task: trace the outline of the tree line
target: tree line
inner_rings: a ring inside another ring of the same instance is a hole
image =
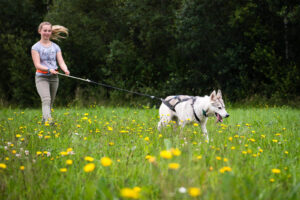
[[[35,69],[32,62],[30,51],[33,44],[39,40],[37,29],[40,22],[47,21],[67,27],[70,33],[68,39],[57,42],[63,51],[63,55],[72,75],[131,90],[161,97],[173,94],[203,95],[208,94],[214,89],[221,89],[227,101],[236,102],[255,97],[283,101],[299,98],[300,84],[299,72],[300,56],[300,3],[295,0],[248,0],[244,1],[236,0],[16,0],[12,1],[0,0],[1,13],[0,18],[0,65],[2,73],[0,73],[0,101],[23,106],[36,106],[41,103],[35,88],[34,79]],[[86,83],[61,77],[57,100],[57,105],[65,105],[71,103],[108,101],[117,103],[124,102],[141,102],[146,101],[143,97],[139,97],[112,89],[92,86]]]

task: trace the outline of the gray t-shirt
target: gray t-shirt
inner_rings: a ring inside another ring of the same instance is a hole
[[[32,50],[34,50],[38,52],[40,57],[40,61],[41,65],[42,65],[49,68],[50,69],[56,69],[58,68],[56,58],[57,52],[60,52],[61,50],[59,46],[56,43],[52,42],[51,41],[51,45],[48,47],[43,46],[40,42],[38,42],[32,46]],[[47,74],[36,72],[36,75],[47,75]],[[49,73],[48,74],[49,76]]]

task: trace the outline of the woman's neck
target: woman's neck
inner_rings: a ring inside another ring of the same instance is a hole
[[[41,43],[46,46],[51,44],[51,41],[49,40],[41,39],[40,42]]]

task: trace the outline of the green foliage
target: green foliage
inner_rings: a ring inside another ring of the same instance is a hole
[[[36,92],[34,80],[34,74],[35,70],[31,58],[31,46],[38,40],[37,29],[38,24],[41,22],[46,11],[46,1],[32,0],[17,0],[15,1],[0,1],[0,8],[6,8],[1,10],[0,19],[0,68],[2,72],[0,75],[0,98],[10,102],[12,104],[20,106],[30,106],[35,105],[40,101]]]
[[[30,56],[30,48],[40,38],[36,31],[38,24],[42,21],[49,21],[53,24],[59,24],[69,28],[70,34],[67,39],[57,43],[62,47],[63,55],[72,75],[123,88],[162,97],[172,94],[204,95],[209,93],[214,89],[221,88],[227,100],[235,102],[258,96],[268,99],[276,99],[280,102],[299,97],[300,83],[300,62],[299,51],[300,40],[298,36],[300,28],[300,7],[297,1],[267,0],[260,1],[214,0],[167,0],[163,1],[153,0],[61,0],[45,1],[31,0],[21,1],[0,1],[0,6],[7,8],[0,14],[0,45],[4,48],[0,49],[0,67],[7,72],[0,74],[0,99],[26,106],[39,104],[39,99],[35,89],[33,76],[34,69]],[[88,98],[97,101],[111,101],[117,97],[125,102],[142,99],[131,95],[103,88],[99,89],[86,83],[64,79],[61,82],[56,103],[60,105],[77,102],[84,105]],[[81,96],[75,91],[88,91],[92,94],[98,94],[93,98]]]

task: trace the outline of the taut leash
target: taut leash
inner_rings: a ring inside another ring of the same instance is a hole
[[[97,82],[87,79],[85,79],[69,75],[68,75],[61,73],[58,72],[57,74],[63,76],[70,78],[71,78],[83,81],[90,83],[91,83],[105,87],[114,89],[129,93],[135,94],[137,95],[144,96],[148,97],[152,99],[159,99],[157,100],[163,101],[163,99],[155,96],[146,94],[133,91],[128,90],[121,88],[120,88],[106,84],[101,83]]]

